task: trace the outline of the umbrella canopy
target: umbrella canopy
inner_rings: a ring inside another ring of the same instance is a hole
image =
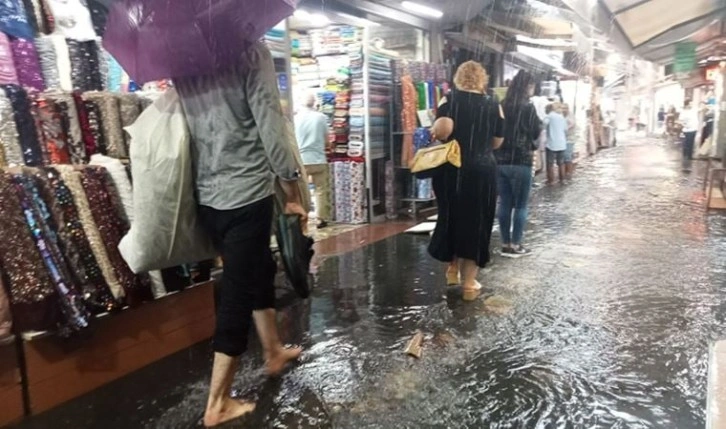
[[[112,3],[104,38],[104,46],[117,60],[134,80],[141,83],[159,79],[209,74],[234,64],[251,43],[259,39],[271,28],[294,12],[297,0],[118,0]]]

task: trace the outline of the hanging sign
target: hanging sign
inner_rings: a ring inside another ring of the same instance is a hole
[[[696,54],[697,44],[694,42],[681,42],[676,45],[676,50],[674,66],[674,73],[688,73],[695,69],[697,65],[697,58]]]

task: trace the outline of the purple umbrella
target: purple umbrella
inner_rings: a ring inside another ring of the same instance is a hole
[[[103,41],[104,46],[124,68],[136,82],[146,82],[159,79],[209,74],[229,66],[239,59],[241,54],[253,42],[260,39],[268,30],[293,13],[298,0],[118,0],[112,4]]]

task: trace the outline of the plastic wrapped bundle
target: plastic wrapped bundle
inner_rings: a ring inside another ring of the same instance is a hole
[[[45,86],[39,61],[38,54],[33,43],[30,39],[15,38],[11,40],[11,47],[14,61],[18,77],[19,84],[24,87],[32,88],[38,91],[45,91]]]
[[[57,90],[61,89],[61,85],[59,72],[57,64],[57,57],[54,42],[47,36],[41,36],[35,40],[38,57],[43,78],[48,89]]]

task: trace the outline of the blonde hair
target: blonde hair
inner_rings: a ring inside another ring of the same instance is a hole
[[[484,67],[480,64],[474,61],[467,61],[459,66],[454,78],[454,83],[457,89],[472,92],[485,93],[489,81],[489,77]]]

